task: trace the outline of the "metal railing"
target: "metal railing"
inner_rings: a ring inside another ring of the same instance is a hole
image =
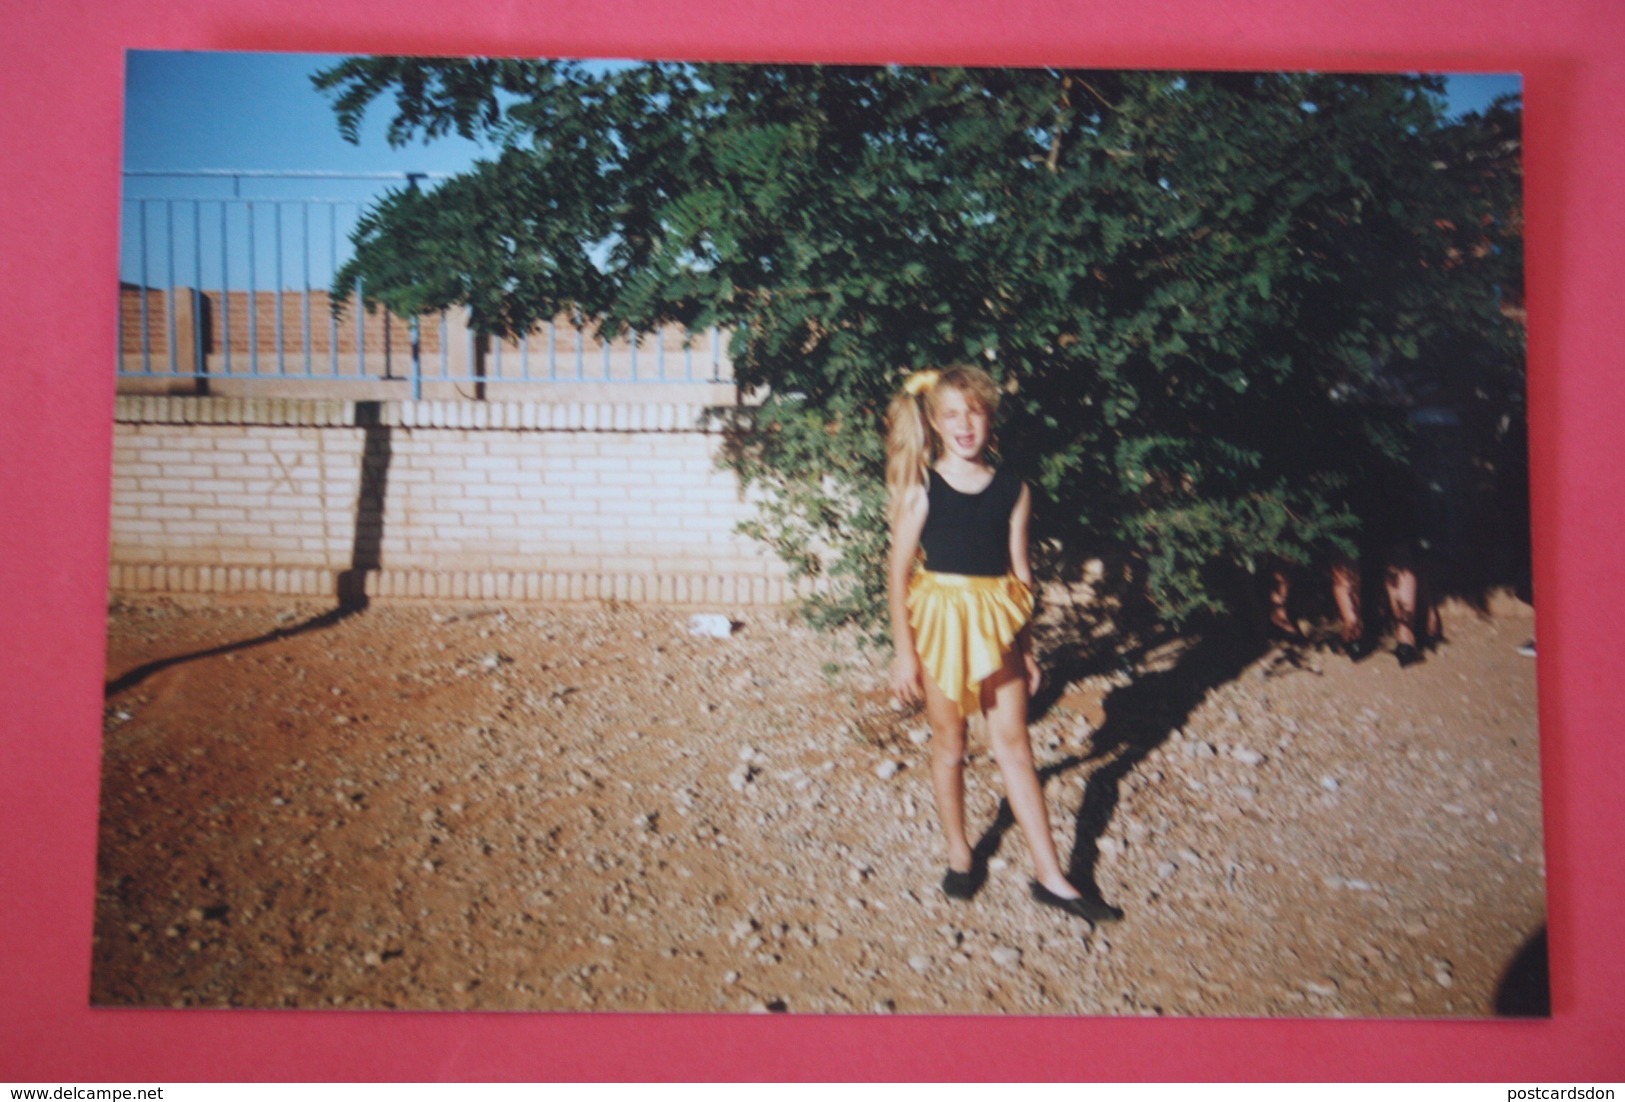
[[[579,317],[561,317],[538,326],[515,341],[475,333],[463,309],[424,318],[402,318],[361,309],[364,289],[358,281],[347,300],[335,304],[327,287],[351,254],[350,233],[383,182],[415,184],[429,173],[354,174],[203,170],[186,173],[126,171],[126,193],[136,180],[205,178],[232,182],[231,196],[171,195],[125,198],[118,324],[118,373],[121,380],[388,382],[402,383],[419,399],[425,383],[484,385],[510,383],[711,383],[732,381],[719,330],[696,334],[676,327],[599,341]],[[371,195],[354,198],[242,197],[243,181],[355,180],[371,184]]]

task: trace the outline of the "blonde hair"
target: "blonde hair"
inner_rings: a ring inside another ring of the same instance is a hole
[[[997,384],[984,370],[969,366],[954,366],[942,370],[930,369],[912,373],[892,401],[888,412],[887,459],[888,519],[895,524],[909,490],[926,483],[928,470],[941,454],[942,443],[932,423],[939,398],[946,388],[962,393],[968,403],[982,408],[991,420],[996,416],[1001,395]]]

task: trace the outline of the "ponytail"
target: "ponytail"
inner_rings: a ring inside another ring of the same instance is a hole
[[[938,449],[926,407],[926,395],[938,378],[937,371],[920,371],[912,374],[892,401],[888,413],[887,460],[888,520],[896,525],[909,490],[925,484],[929,465]]]

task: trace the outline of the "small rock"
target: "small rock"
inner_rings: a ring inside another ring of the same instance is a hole
[[[1327,979],[1321,982],[1310,982],[1305,984],[1305,990],[1311,994],[1327,998],[1336,996],[1340,990],[1335,980]]]
[[[930,738],[930,731],[928,727],[916,727],[907,732],[907,736],[910,742],[914,745],[924,745]]]
[[[931,968],[932,960],[930,957],[923,954],[917,954],[910,957],[908,962],[911,969],[917,973],[924,974]]]
[[[1321,778],[1320,783],[1321,787],[1329,792],[1337,792],[1341,786],[1339,781],[1334,777],[1328,775]]]
[[[1454,986],[1453,966],[1450,961],[1440,958],[1429,957],[1429,962],[1434,980],[1440,986],[1448,989]]]
[[[723,978],[725,983],[729,985],[736,984],[740,978],[740,974],[736,971],[728,971]]]
[[[1005,968],[1013,968],[1020,964],[1022,957],[1021,950],[1007,946],[998,946],[992,950],[991,956],[994,962]]]
[[[888,760],[879,764],[875,769],[875,773],[878,778],[882,780],[888,780],[895,776],[900,770],[899,762]]]
[[[1173,875],[1178,870],[1178,866],[1172,861],[1163,861],[1157,866],[1156,873],[1159,879],[1167,879]]]
[[[689,635],[718,638],[730,638],[735,627],[729,617],[719,614],[695,614],[690,618],[688,626]]]
[[[1234,751],[1233,758],[1240,763],[1250,766],[1256,766],[1262,763],[1265,759],[1263,754],[1247,748],[1241,748]]]

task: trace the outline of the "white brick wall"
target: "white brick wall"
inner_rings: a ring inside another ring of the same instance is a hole
[[[550,600],[620,599],[672,603],[776,603],[790,596],[781,563],[732,529],[751,512],[731,474],[715,466],[721,426],[698,407],[449,403],[375,403],[369,428],[357,424],[357,403],[319,401],[121,397],[116,413],[112,519],[112,583],[115,591],[274,592],[329,596],[358,553],[373,555],[367,590],[381,597]],[[373,454],[382,455],[382,517],[361,516],[362,466],[370,435]]]

